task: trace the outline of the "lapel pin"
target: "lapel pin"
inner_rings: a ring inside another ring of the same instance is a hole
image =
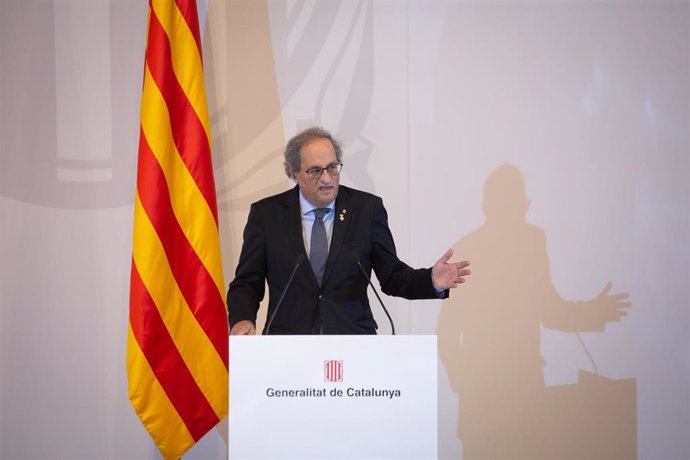
[[[339,217],[340,221],[344,221],[344,214],[348,211],[345,209],[343,209],[340,214]]]

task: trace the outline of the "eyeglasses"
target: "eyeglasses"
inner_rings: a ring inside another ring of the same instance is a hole
[[[339,175],[342,169],[343,163],[333,163],[324,168],[319,167],[315,167],[305,171],[309,178],[315,180],[320,179],[322,175],[324,170],[332,177],[335,177]]]

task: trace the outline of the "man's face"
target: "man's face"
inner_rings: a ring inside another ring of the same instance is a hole
[[[324,138],[317,138],[302,147],[300,153],[300,171],[295,174],[295,179],[298,184],[303,195],[310,203],[318,207],[325,207],[335,200],[338,191],[339,183],[339,176],[331,177],[325,169],[319,178],[315,179],[310,178],[306,171],[315,168],[324,168],[337,163],[337,158],[333,146],[329,140]]]

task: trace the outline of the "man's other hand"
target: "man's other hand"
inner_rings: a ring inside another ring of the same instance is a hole
[[[248,320],[243,320],[235,324],[230,331],[230,335],[254,335],[256,331],[254,323]]]

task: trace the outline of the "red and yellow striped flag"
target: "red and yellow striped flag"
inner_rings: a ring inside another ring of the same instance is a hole
[[[203,75],[200,33],[195,0],[150,0],[142,100],[137,185],[135,201],[127,361],[130,402],[166,460],[179,458],[227,414],[228,394],[228,328],[220,250],[216,198],[210,150],[211,138]]]

